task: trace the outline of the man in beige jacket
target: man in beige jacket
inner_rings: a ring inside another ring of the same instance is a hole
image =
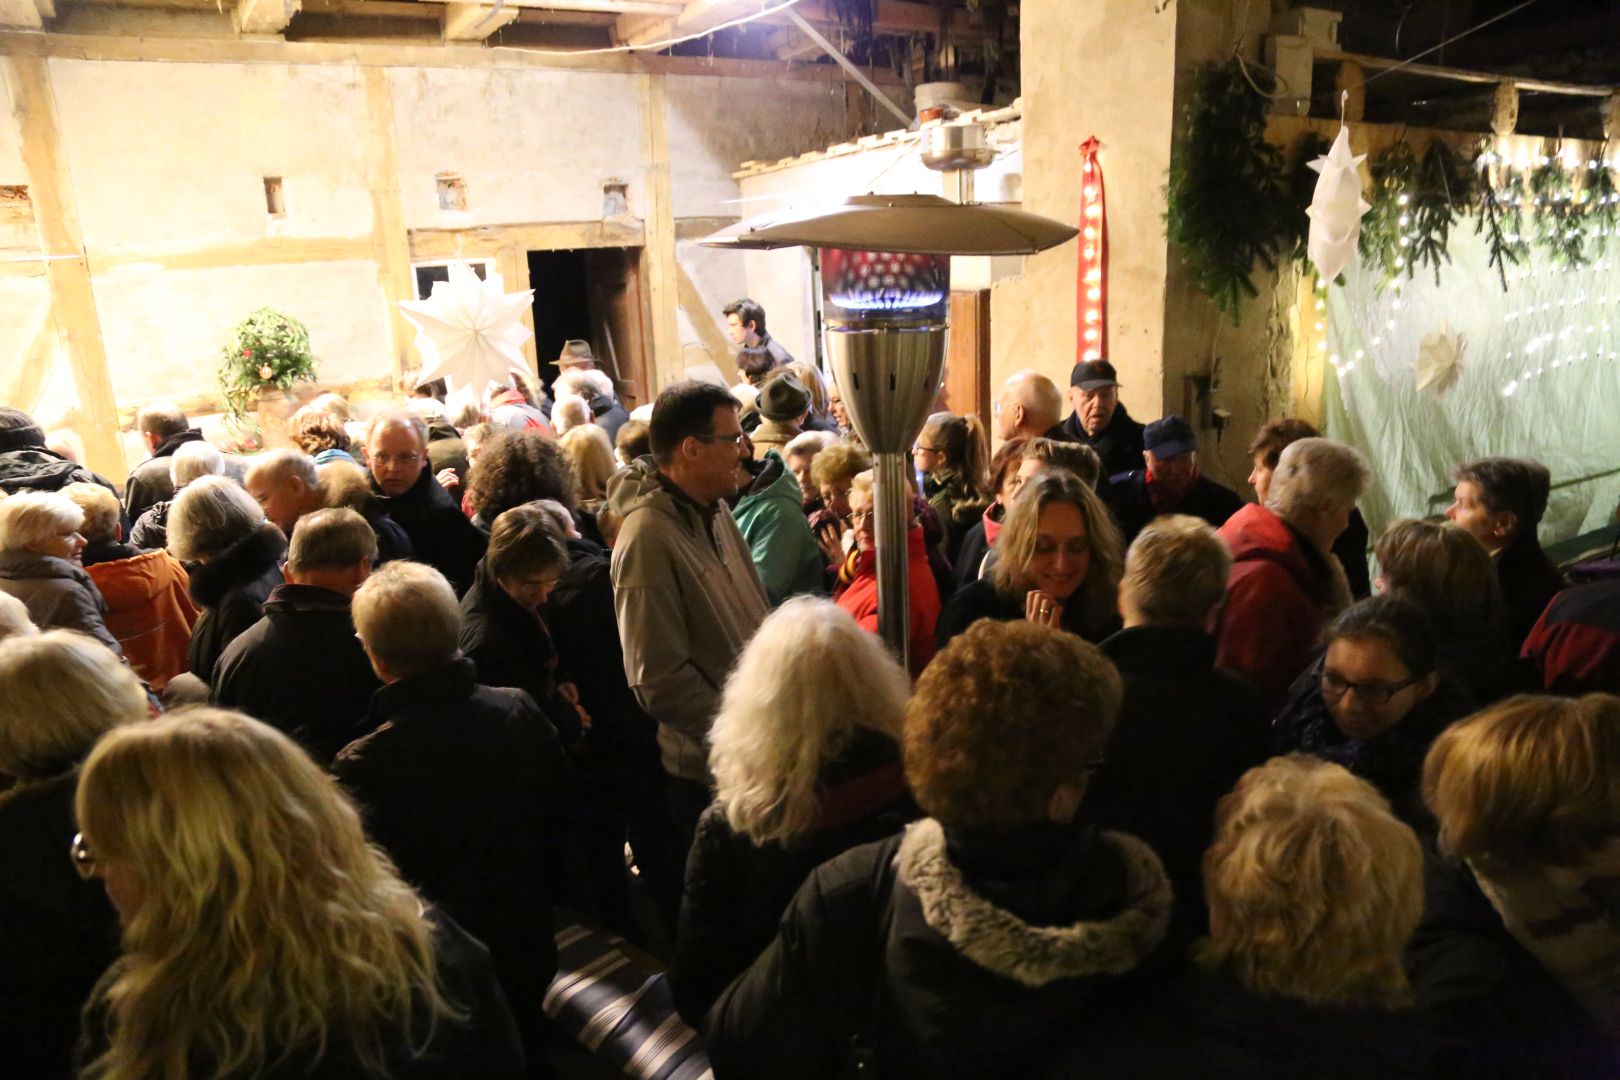
[[[738,402],[722,387],[690,380],[673,385],[658,395],[650,422],[651,461],[642,458],[614,477],[607,490],[610,504],[624,519],[610,565],[626,676],[644,709],[658,722],[658,737],[674,821],[688,845],[710,794],[706,738],[728,670],[766,614],[769,604],[749,551],[725,500],[735,498],[739,463],[752,453],[738,420]]]

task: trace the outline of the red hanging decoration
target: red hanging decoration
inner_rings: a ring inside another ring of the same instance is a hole
[[[1107,358],[1107,238],[1103,175],[1098,158],[1099,140],[1093,135],[1080,146],[1083,164],[1079,227],[1081,231],[1077,283],[1077,360],[1082,362]]]

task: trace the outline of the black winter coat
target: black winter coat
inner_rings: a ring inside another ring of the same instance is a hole
[[[678,1011],[697,1027],[717,998],[770,944],[792,898],[815,867],[853,847],[891,836],[920,815],[907,788],[897,745],[891,737],[862,728],[842,754],[821,769],[821,814],[813,829],[786,844],[775,842],[759,845],[732,829],[720,804],[711,804],[701,817],[686,866],[685,890],[669,977]]]
[[[1270,757],[1266,709],[1255,687],[1234,673],[1214,666],[1216,646],[1212,637],[1194,628],[1143,626],[1120,631],[1099,645],[1124,678],[1125,700],[1100,768],[1093,778],[1085,798],[1088,816],[1102,827],[1117,829],[1146,841],[1163,861],[1175,891],[1178,938],[1188,940],[1207,932],[1207,912],[1203,900],[1201,860],[1213,837],[1215,805],[1247,770]]]
[[[73,806],[78,771],[72,768],[53,777],[26,782],[0,795],[0,970],[0,1077],[55,1078],[70,1076],[81,1008],[102,972],[119,955],[119,921],[99,881],[82,881],[66,856],[76,829]]]
[[[383,510],[408,536],[415,559],[440,570],[460,597],[472,586],[477,566],[487,547],[487,536],[464,515],[456,501],[440,486],[426,464],[412,488],[398,496],[388,496],[372,485]]]
[[[1113,476],[1110,481],[1111,495],[1109,502],[1127,546],[1154,517],[1162,513],[1189,515],[1202,519],[1218,530],[1244,503],[1235,492],[1200,474],[1186,497],[1173,509],[1157,510],[1153,503],[1146,469],[1139,468],[1127,473]]]
[[[1532,528],[1524,531],[1494,557],[1507,614],[1509,635],[1512,647],[1516,651],[1520,648],[1554,596],[1569,583],[1545,554]]]
[[[149,458],[131,470],[126,482],[123,500],[126,515],[131,519],[137,518],[149,508],[159,502],[172,500],[175,494],[172,472],[172,456],[179,447],[190,442],[202,441],[204,437],[200,430],[190,429],[166,438]]]
[[[881,1077],[1015,1077],[1038,1073],[1060,1042],[1089,1029],[1105,1030],[1115,1012],[1134,1004],[1151,987],[1170,912],[1170,886],[1155,855],[1139,840],[1082,826],[1036,826],[995,834],[965,835],[925,818],[897,837],[851,850],[816,869],[795,897],[770,948],[721,996],[709,1015],[705,1038],[716,1077],[817,1078],[831,1077],[849,1064],[852,1045]]]
[[[594,747],[613,746],[657,755],[657,723],[643,710],[626,678],[612,585],[610,557],[590,541],[572,539],[567,542],[571,561],[544,608],[548,623],[567,630],[553,639],[561,667],[574,679],[583,705],[593,720],[587,741]]]
[[[1427,1030],[1439,1042],[1436,1075],[1485,1080],[1590,1080],[1620,1076],[1620,1053],[1555,979],[1511,935],[1465,865],[1425,850],[1425,909],[1407,950],[1407,968]]]
[[[354,632],[349,598],[324,588],[284,583],[274,588],[263,606],[264,616],[228,645],[214,669],[211,698],[216,704],[248,713],[293,737],[324,767],[340,750],[367,730],[362,726],[373,694],[382,686]]]
[[[991,578],[985,577],[973,582],[953,595],[943,606],[936,628],[936,647],[942,651],[950,640],[981,619],[988,618],[1004,621],[1015,621],[1025,618],[1025,593],[1010,599],[999,592]],[[1120,621],[1117,615],[1110,617],[1105,624],[1096,626],[1087,623],[1082,586],[1064,607],[1062,615],[1062,628],[1091,642],[1100,642],[1119,629]]]
[[[467,1014],[464,1018],[438,1019],[431,1037],[418,1055],[415,1046],[426,1029],[425,1016],[408,1032],[397,1032],[384,1049],[386,1076],[392,1080],[518,1080],[525,1076],[523,1048],[519,1041],[512,1013],[493,971],[489,951],[441,911],[429,907],[425,915],[432,927],[436,973],[447,996]],[[312,1064],[308,1051],[293,1053],[287,1061],[256,1073],[255,1080],[351,1080],[368,1075],[348,1047],[338,1045]],[[105,1051],[108,1016],[99,1006],[85,1015],[79,1056],[81,1067]],[[274,1062],[283,1048],[270,1048],[266,1062]],[[209,1071],[206,1063],[198,1061],[194,1071],[199,1076]],[[103,983],[108,983],[120,973],[117,968],[108,971]]]
[[[526,692],[477,685],[474,662],[463,657],[436,669],[382,687],[373,697],[368,723],[375,729],[339,752],[332,769],[361,805],[369,836],[389,852],[403,876],[489,948],[513,1009],[518,1016],[539,1017],[540,1000],[557,966],[550,912],[561,847],[563,760],[555,730]]]
[[[263,605],[274,588],[283,582],[280,563],[288,547],[280,529],[267,523],[205,564],[190,568],[190,595],[203,611],[193,628],[188,655],[188,671],[210,685],[215,667],[228,644],[263,617]]]
[[[555,727],[564,745],[574,743],[581,734],[581,723],[576,709],[558,693],[558,663],[554,640],[545,622],[534,611],[524,608],[500,587],[488,569],[487,561],[479,561],[473,584],[461,601],[462,625],[459,646],[462,653],[476,664],[478,682],[483,686],[515,688],[527,692]]]
[[[1431,1070],[1434,1047],[1423,1031],[1417,1010],[1326,1007],[1252,994],[1231,977],[1190,971],[1147,1006],[1106,1032],[1068,1041],[1051,1078],[1112,1080],[1160,1080],[1172,1077],[1196,1077],[1202,1080],[1252,1080],[1263,1077],[1323,1080],[1413,1080],[1438,1075]]]

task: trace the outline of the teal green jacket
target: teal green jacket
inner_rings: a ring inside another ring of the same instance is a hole
[[[825,558],[811,531],[803,509],[801,488],[778,452],[772,448],[763,457],[764,468],[735,506],[733,514],[747,544],[772,607],[792,596],[805,593],[819,595],[824,591]]]

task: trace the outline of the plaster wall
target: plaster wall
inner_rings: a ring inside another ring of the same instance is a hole
[[[124,410],[151,400],[214,394],[217,353],[230,327],[257,307],[273,305],[308,324],[324,383],[366,380],[390,374],[388,310],[373,260],[354,257],[372,241],[372,188],[395,180],[368,175],[369,114],[361,68],[345,64],[94,61],[58,58],[48,62],[63,151],[72,180],[115,397]],[[632,216],[648,217],[644,75],[548,69],[391,68],[389,74],[404,221],[410,230],[589,221],[603,217],[602,180],[626,180]],[[666,126],[676,231],[703,233],[712,218],[739,215],[736,169],[743,160],[805,152],[843,137],[846,109],[842,84],[708,76],[667,76]],[[678,313],[681,343],[690,346],[721,339],[719,307],[747,291],[743,259],[668,236],[648,236],[648,243],[674,245],[692,310]],[[0,274],[0,372],[28,347],[48,299],[45,278]],[[339,241],[329,261],[257,262],[252,245],[274,237]],[[0,183],[30,183],[17,151],[16,120],[7,100],[0,110]],[[49,375],[36,410],[48,424],[77,404],[64,368]],[[238,244],[244,254],[237,265],[179,267],[172,256]],[[451,171],[467,182],[468,210],[440,210],[435,177]],[[272,219],[265,204],[264,176],[282,176],[288,212]],[[695,230],[681,219],[704,218]]]
[[[1091,0],[1079,4],[1041,3],[1023,5],[1020,18],[1023,121],[1024,209],[1063,221],[1076,221],[1081,193],[1079,145],[1093,134],[1100,140],[1105,181],[1109,251],[1108,346],[1122,383],[1121,398],[1137,419],[1153,419],[1163,411],[1166,250],[1162,226],[1162,188],[1169,160],[1174,109],[1178,4],[1145,3],[1140,0]],[[998,283],[992,292],[991,391],[1013,371],[1032,366],[1065,388],[1076,353],[1076,247],[1070,244],[1025,259],[1023,275]]]

